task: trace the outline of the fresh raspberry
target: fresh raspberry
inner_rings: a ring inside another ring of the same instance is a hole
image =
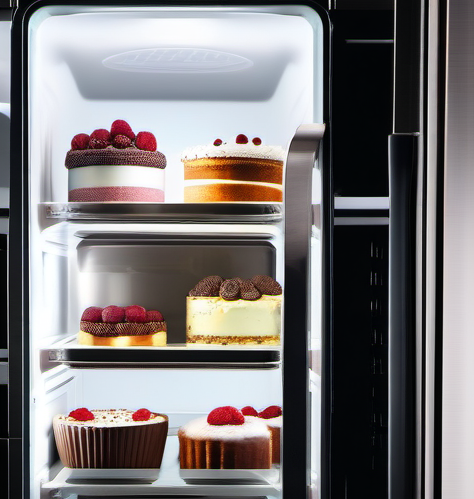
[[[213,144],[214,146],[218,146],[222,145],[222,140],[218,138],[218,139],[215,140]]]
[[[146,308],[136,305],[125,307],[125,318],[126,322],[131,323],[142,323],[146,322]]]
[[[110,134],[112,138],[113,138],[118,135],[124,135],[130,139],[132,140],[135,139],[135,135],[130,126],[126,121],[122,120],[115,120],[112,124]]]
[[[112,305],[104,308],[102,312],[102,319],[104,323],[119,323],[124,321],[125,314],[125,310],[121,307],[116,306]]]
[[[162,316],[161,312],[153,310],[150,310],[146,312],[146,322],[162,322],[164,319],[163,314]]]
[[[83,421],[94,420],[95,418],[92,412],[91,412],[86,408],[79,408],[69,413],[69,417],[73,418],[79,421]]]
[[[282,415],[282,408],[279,406],[274,405],[268,407],[264,410],[259,413],[258,416],[259,417],[264,419],[268,419],[277,417]]]
[[[236,138],[236,143],[239,144],[246,144],[248,143],[248,139],[246,135],[242,134],[239,134]]]
[[[156,151],[157,147],[156,137],[150,132],[143,131],[138,133],[136,139],[135,144],[138,149],[149,151]]]
[[[81,321],[86,321],[96,323],[101,323],[102,321],[102,313],[103,309],[101,307],[97,307],[93,306],[94,307],[89,307],[86,309],[84,311],[81,318]]]
[[[89,141],[89,148],[94,149],[104,149],[110,144],[107,141],[99,139],[91,138]]]
[[[71,142],[71,149],[74,150],[83,150],[88,148],[90,136],[84,133],[81,133],[74,136]]]
[[[110,133],[108,130],[104,129],[96,129],[91,133],[90,138],[105,141],[109,143],[110,143]]]
[[[131,146],[132,142],[130,138],[124,135],[116,135],[113,139],[112,144],[115,148],[122,149],[124,149]]]
[[[234,407],[230,406],[224,406],[215,409],[209,413],[207,418],[207,422],[212,425],[240,425],[244,424],[245,420],[244,416],[241,411]]]
[[[150,419],[152,412],[145,408],[141,408],[133,413],[131,418],[135,421],[147,421]]]
[[[251,406],[247,406],[243,408],[242,407],[241,411],[244,416],[258,416],[258,411],[257,413],[256,409]]]
[[[259,146],[257,145],[261,145],[262,141],[259,137],[256,137],[252,139],[253,144]]]

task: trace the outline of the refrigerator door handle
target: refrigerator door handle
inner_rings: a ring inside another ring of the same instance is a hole
[[[325,128],[324,124],[308,124],[298,127],[290,145],[286,165],[284,199],[285,261],[284,284],[285,288],[284,311],[284,332],[292,341],[284,341],[283,354],[283,400],[292,410],[285,410],[285,423],[282,432],[284,455],[284,461],[282,481],[283,487],[283,497],[307,497],[310,483],[310,464],[309,459],[310,447],[308,439],[309,423],[309,366],[308,359],[309,299],[310,283],[309,262],[312,216],[312,178],[319,147]],[[291,369],[285,369],[285,358],[291,359]],[[289,457],[288,450],[292,451]]]
[[[389,364],[388,368],[389,384],[388,456],[389,472],[389,499],[417,498],[421,483],[420,479],[421,418],[420,372],[421,336],[418,324],[418,270],[420,262],[420,240],[421,234],[420,201],[420,191],[422,184],[418,167],[419,133],[409,133],[405,134],[394,134],[389,137],[389,177],[390,199],[389,258]]]

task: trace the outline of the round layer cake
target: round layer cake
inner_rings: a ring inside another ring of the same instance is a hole
[[[124,409],[96,410],[89,411],[85,408],[80,408],[67,415],[60,414],[55,416],[53,420],[53,429],[58,452],[63,465],[70,468],[159,468],[161,464],[168,430],[168,419],[166,415],[152,412],[146,409],[141,409],[134,411]]]
[[[271,449],[270,432],[266,424],[256,418],[245,418],[239,410],[233,407],[226,406],[215,409],[207,416],[190,421],[179,429],[178,434],[180,446],[180,465],[182,469],[269,469],[271,465]]]
[[[132,346],[165,346],[167,342],[167,330],[166,323],[161,312],[154,310],[148,310],[138,305],[134,305],[127,307],[119,307],[112,305],[104,308],[98,307],[89,307],[83,312],[80,323],[80,330],[78,334],[78,345],[125,347]]]
[[[69,202],[103,202],[107,201],[126,202],[164,202],[164,170],[166,166],[166,158],[162,153],[156,150],[156,138],[149,132],[140,132],[136,135],[125,121],[117,120],[112,124],[110,132],[105,129],[95,130],[90,136],[86,134],[79,134],[74,137],[71,143],[71,149],[66,155],[65,165],[68,170]]]
[[[213,144],[188,148],[182,154],[181,159],[184,164],[184,202],[281,202],[283,198],[282,189],[285,152],[280,146],[274,146],[262,145],[261,140],[257,137],[249,141],[245,135],[241,134],[236,137],[235,142],[223,143],[220,139],[216,139]]]

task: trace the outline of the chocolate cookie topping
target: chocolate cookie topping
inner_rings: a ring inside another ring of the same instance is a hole
[[[141,150],[135,147],[128,147],[124,149],[118,149],[112,146],[109,146],[104,149],[71,150],[66,153],[65,168],[70,169],[88,166],[98,166],[105,165],[118,166],[122,165],[133,166],[142,166],[158,168],[162,169],[166,167],[166,159],[164,155],[157,151],[147,151]]]
[[[269,295],[278,295],[282,294],[282,289],[279,283],[274,279],[269,276],[261,275],[256,275],[250,280],[253,284],[262,294]]]
[[[119,323],[115,324],[109,323],[96,323],[84,321],[80,321],[80,330],[89,333],[95,336],[107,337],[128,336],[134,336],[147,335],[162,331],[166,331],[166,322],[131,323]]]
[[[220,297],[227,301],[231,301],[236,300],[240,298],[240,285],[239,280],[234,278],[235,279],[229,279],[224,281],[221,285],[219,293]]]
[[[189,296],[194,296],[215,297],[219,296],[219,290],[223,280],[220,276],[209,276],[199,281],[193,289],[189,292]]]
[[[251,300],[251,301],[259,299],[262,295],[258,289],[254,286],[250,280],[243,280],[240,284],[241,294],[241,298],[245,300]]]

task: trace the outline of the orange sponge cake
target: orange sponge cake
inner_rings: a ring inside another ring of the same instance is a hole
[[[184,164],[184,202],[233,202],[237,201],[256,202],[282,202],[283,165],[285,153],[281,146],[268,146],[262,145],[261,138],[255,137],[250,142],[245,135],[239,134],[235,140],[224,143],[221,139],[216,139],[212,144],[205,146],[197,146],[186,149],[182,154],[181,160]]]

